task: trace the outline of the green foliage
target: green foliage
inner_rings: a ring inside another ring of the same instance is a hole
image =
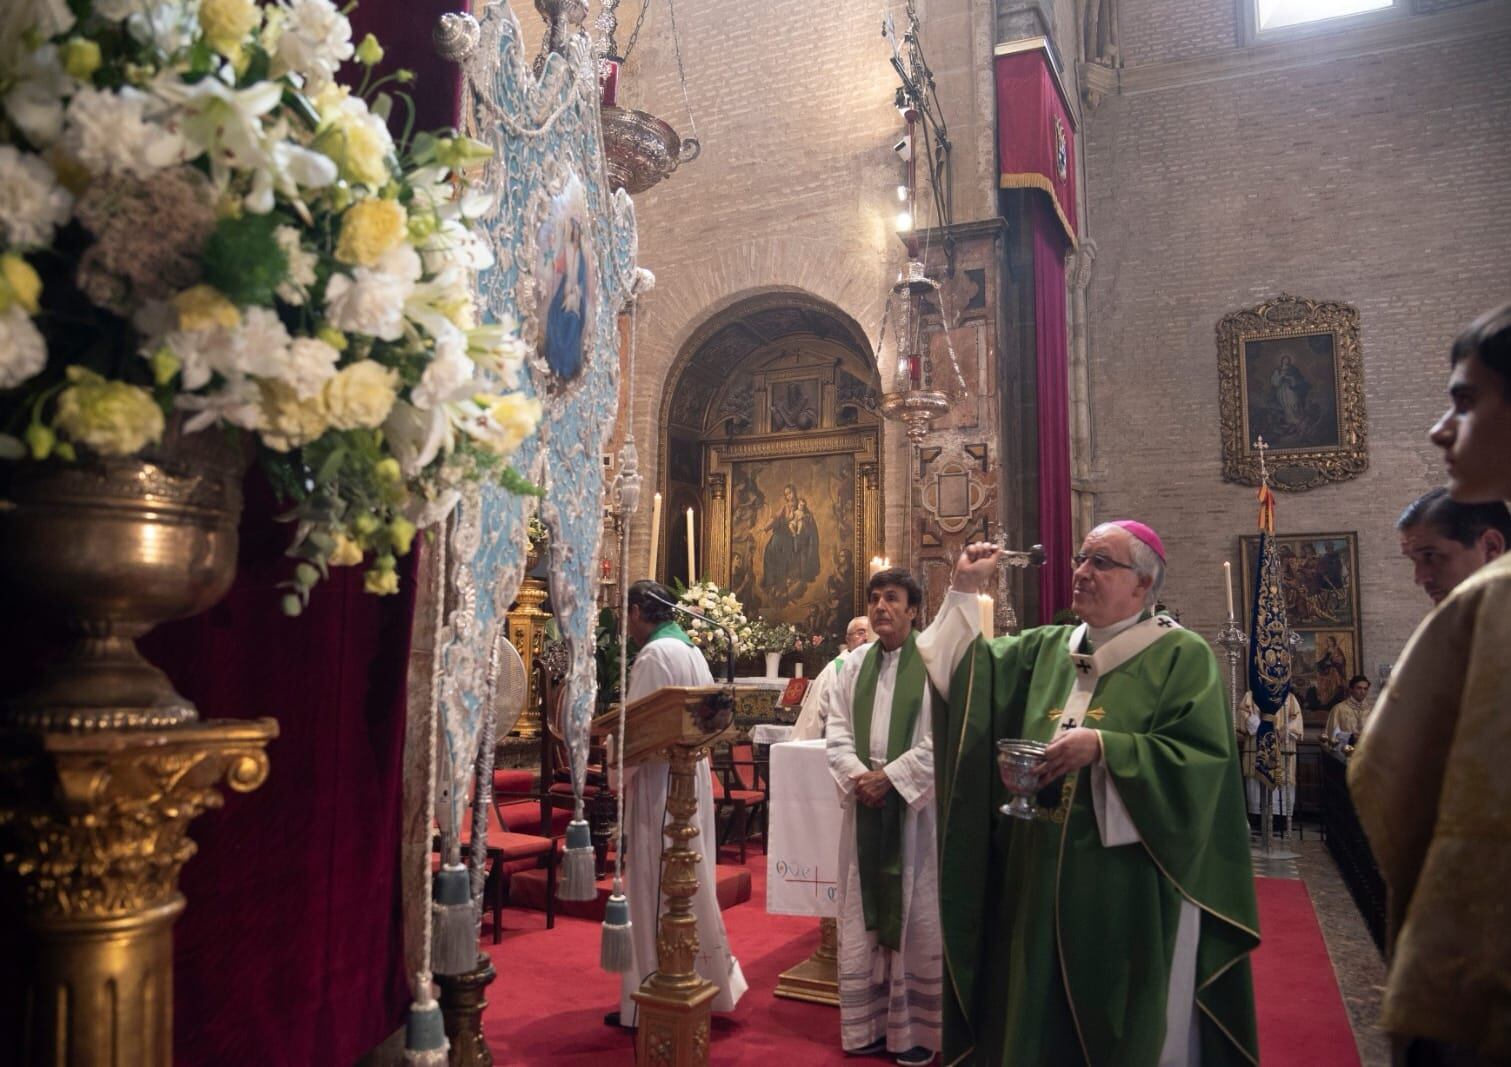
[[[276,288],[288,275],[288,259],[273,235],[280,220],[276,212],[265,215],[248,214],[220,220],[205,247],[203,261],[206,281],[237,304],[272,305]]]

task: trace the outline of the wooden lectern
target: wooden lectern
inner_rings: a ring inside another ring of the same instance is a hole
[[[627,766],[666,758],[670,764],[667,808],[670,818],[663,831],[670,842],[663,847],[661,883],[666,902],[658,907],[657,968],[633,995],[639,1007],[635,1062],[642,1067],[705,1067],[709,1061],[710,1007],[718,988],[698,975],[693,967],[699,946],[692,899],[698,889],[697,868],[699,853],[689,846],[699,832],[694,820],[697,809],[695,766],[712,744],[728,731],[733,721],[734,686],[665,687],[627,706],[623,758]],[[594,733],[617,730],[617,711],[592,720]]]

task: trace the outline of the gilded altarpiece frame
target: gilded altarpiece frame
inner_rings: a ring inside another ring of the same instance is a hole
[[[708,473],[705,492],[707,575],[739,596],[749,613],[770,621],[795,623],[806,633],[842,634],[846,621],[863,610],[868,559],[881,546],[882,496],[878,464],[878,431],[873,427],[853,429],[830,429],[795,435],[753,437],[705,444]]]
[[[1260,479],[1260,456],[1255,440],[1265,439],[1265,464],[1273,489],[1299,491],[1350,479],[1368,469],[1367,430],[1358,308],[1337,302],[1282,296],[1226,315],[1216,324],[1224,480],[1258,486]]]

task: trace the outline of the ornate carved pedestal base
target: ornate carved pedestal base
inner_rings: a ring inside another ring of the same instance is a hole
[[[443,1015],[446,1035],[450,1043],[449,1060],[450,1067],[492,1067],[493,1060],[482,1031],[482,1017],[487,1004],[485,997],[487,987],[496,978],[496,971],[488,957],[480,954],[477,967],[460,975],[435,975],[434,980],[440,991],[439,1001]]]
[[[809,958],[780,974],[778,983],[774,992],[776,996],[839,1007],[839,997],[837,975],[837,921],[832,918],[822,918],[819,925],[820,945]]]
[[[172,924],[186,904],[177,887],[178,872],[196,849],[185,833],[192,818],[222,803],[221,782],[242,793],[256,789],[269,773],[265,745],[278,733],[275,721],[265,719],[184,724],[165,728],[81,733],[39,732],[0,728],[0,859],[8,886],[23,902],[22,914],[8,917],[26,926],[27,1019],[18,1035],[20,1062],[166,1067],[172,1063]]]

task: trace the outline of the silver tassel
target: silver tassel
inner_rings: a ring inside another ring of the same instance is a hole
[[[627,973],[633,968],[632,926],[628,901],[623,892],[622,882],[616,877],[613,890],[606,903],[601,944],[600,961],[601,969],[609,973]]]
[[[573,820],[567,825],[566,844],[562,860],[562,870],[559,885],[558,898],[564,901],[585,901],[595,899],[597,892],[594,851],[592,845],[589,825],[584,816],[582,803],[579,799],[576,805]]]

